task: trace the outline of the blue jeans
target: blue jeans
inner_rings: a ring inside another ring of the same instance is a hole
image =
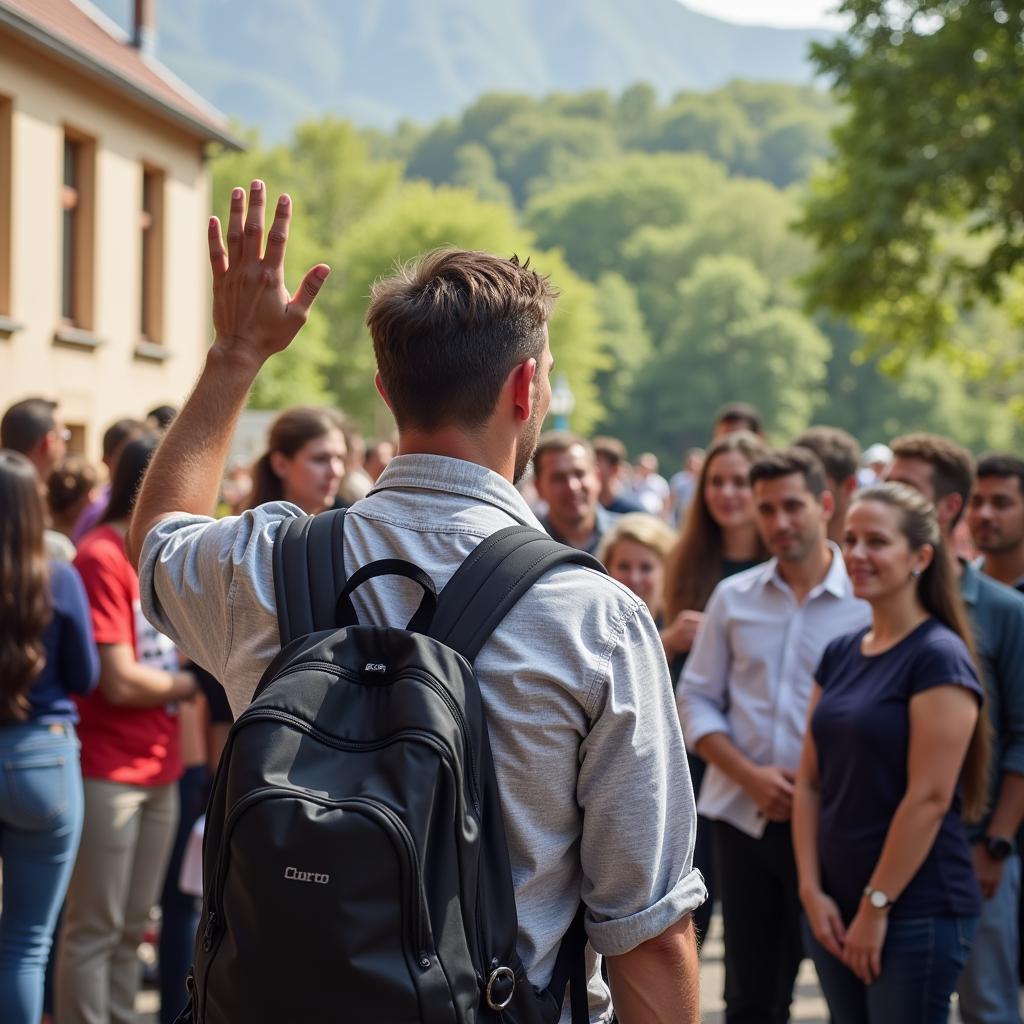
[[[82,829],[83,803],[78,740],[71,724],[59,726],[29,722],[0,726],[0,858],[3,862],[2,913],[0,917],[0,1006],[5,1024],[37,1024],[42,1011],[44,974],[57,917],[69,882]]]
[[[970,958],[958,984],[961,1016],[965,1024],[1020,1024],[1018,971],[1019,967],[1019,929],[1018,914],[1021,890],[1021,858],[1015,854],[1005,862],[1001,882],[994,896],[984,902]]]
[[[804,921],[805,940],[816,969],[834,1024],[947,1024],[950,1010],[950,998],[969,955],[977,918],[939,916],[923,918],[890,919],[882,954],[882,975],[872,984],[866,987],[855,974],[823,948]]]

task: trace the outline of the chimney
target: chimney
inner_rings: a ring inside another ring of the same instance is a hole
[[[156,0],[135,0],[134,7],[134,19],[132,45],[145,57],[156,59],[157,28],[156,23]]]

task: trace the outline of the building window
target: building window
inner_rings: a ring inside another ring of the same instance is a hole
[[[12,314],[11,291],[11,267],[12,257],[11,214],[13,193],[12,128],[12,102],[8,99],[0,95],[0,316]]]
[[[67,131],[64,136],[62,206],[63,215],[62,250],[61,314],[65,322],[79,328],[92,328],[93,260],[93,217],[94,145],[90,140]]]
[[[140,215],[141,243],[140,319],[140,332],[143,340],[160,343],[163,339],[163,226],[164,176],[162,172],[149,168],[143,168],[142,199]]]

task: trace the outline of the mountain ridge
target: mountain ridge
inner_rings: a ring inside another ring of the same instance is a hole
[[[735,78],[804,84],[814,79],[807,53],[811,41],[830,38],[826,30],[737,25],[691,10],[677,0],[580,0],[508,0],[501,4],[464,0],[343,0],[293,0],[282,19],[282,5],[272,0],[176,0],[158,9],[158,58],[223,112],[279,141],[300,121],[332,113],[374,127],[391,127],[404,118],[425,124],[456,113],[487,90],[536,94],[602,89],[617,93],[638,81],[648,81],[664,98],[681,90],[707,91]],[[91,0],[97,8],[126,28],[131,18],[131,0]]]

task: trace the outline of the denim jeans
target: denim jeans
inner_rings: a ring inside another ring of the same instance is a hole
[[[882,954],[881,976],[868,987],[843,964],[824,949],[804,922],[805,938],[834,1024],[947,1024],[950,1010],[950,998],[969,955],[978,918],[938,916],[922,918],[890,919]]]
[[[0,916],[0,1005],[4,1024],[37,1024],[42,1013],[44,974],[57,918],[69,882],[82,830],[83,804],[78,741],[73,726],[26,723],[0,726],[0,858],[3,862],[2,912]]]
[[[970,958],[958,985],[961,1016],[965,1024],[1020,1024],[1018,967],[1019,957],[1019,931],[1018,912],[1021,890],[1021,864],[1019,856],[1014,854],[1005,862],[1001,882],[994,896],[984,902]]]

